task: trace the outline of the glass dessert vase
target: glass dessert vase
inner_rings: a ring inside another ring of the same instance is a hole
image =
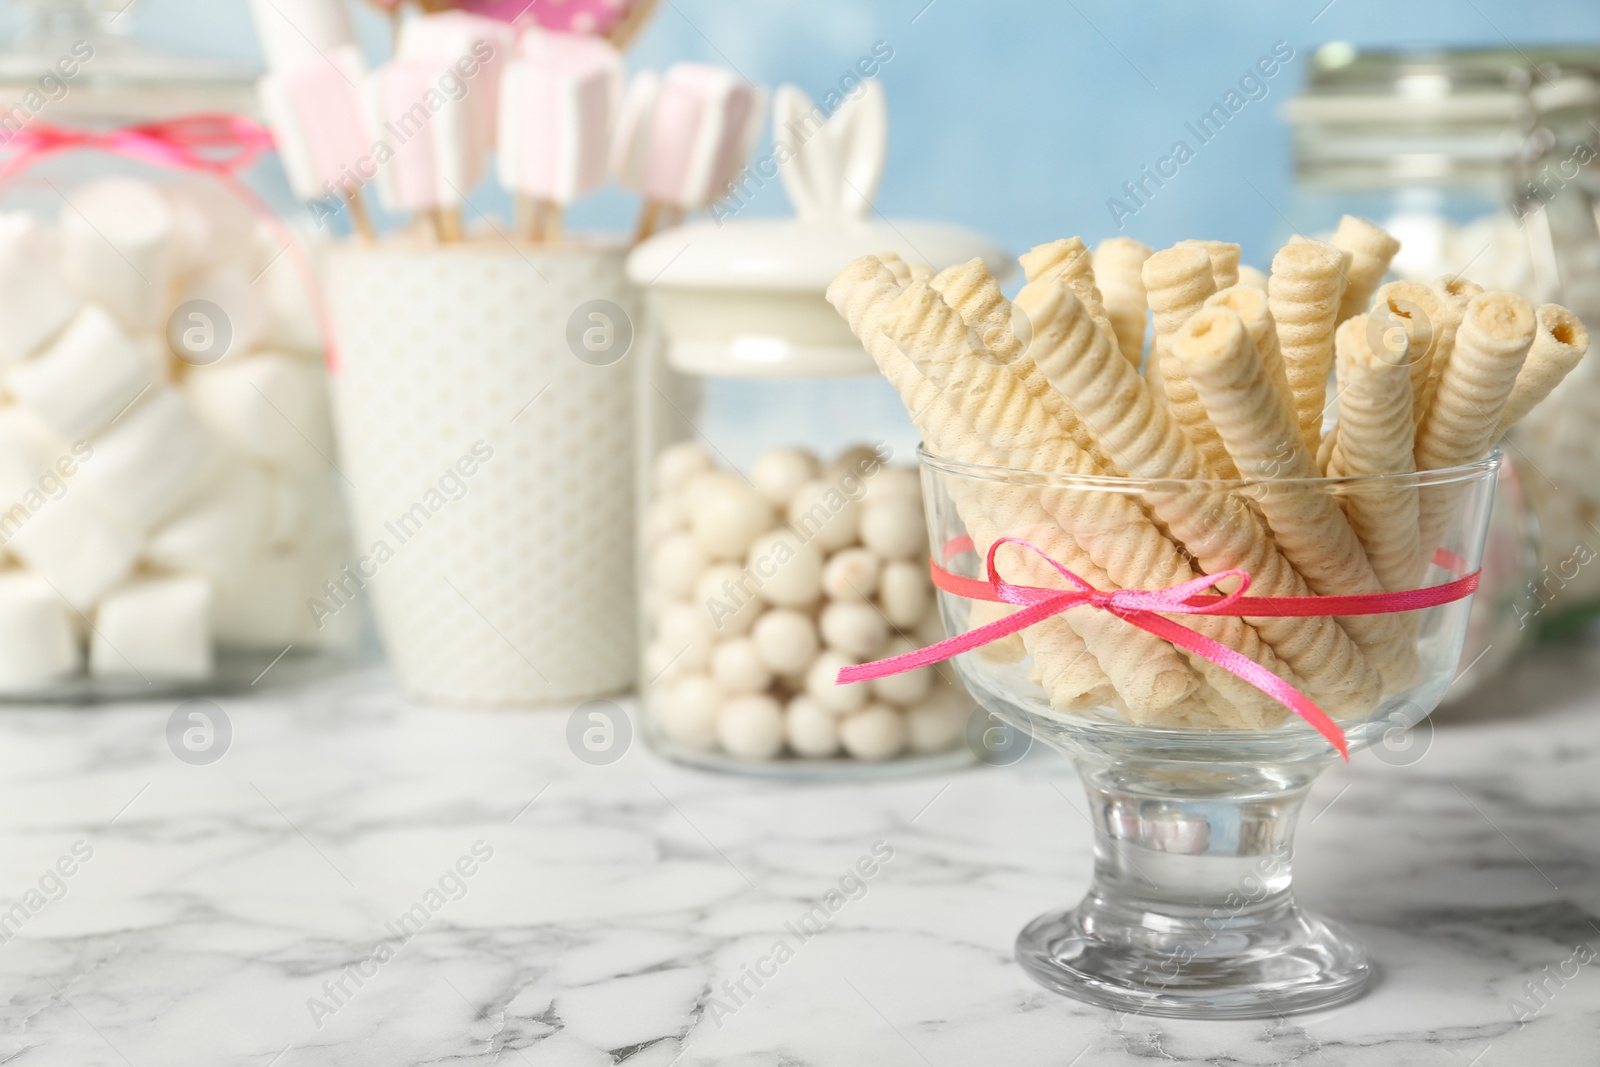
[[[1360,618],[1322,614],[1313,600],[1296,600],[1300,615],[1263,603],[1263,615],[1194,613],[1128,610],[1101,597],[963,653],[953,661],[963,682],[988,713],[1071,758],[1087,791],[1096,852],[1093,880],[1081,904],[1035,918],[1017,937],[1017,959],[1037,982],[1067,995],[1116,1010],[1177,1017],[1242,1019],[1326,1007],[1360,995],[1373,975],[1367,953],[1346,931],[1299,908],[1291,886],[1294,828],[1310,786],[1340,755],[1310,724],[1227,668],[1137,627],[1131,617],[1197,631],[1261,664],[1328,713],[1353,752],[1416,724],[1436,706],[1455,675],[1484,544],[1500,456],[1449,470],[1365,478],[1208,482],[1071,477],[957,463],[923,452],[923,478],[941,608],[949,634],[965,634],[1039,601],[1042,592],[1073,589],[1060,567],[1086,578],[1094,563],[1074,564],[1118,549],[1120,535],[1100,524],[1132,500],[1201,574],[1236,568],[1252,575],[1246,598],[1365,594],[1371,589],[1292,590],[1263,556],[1294,562],[1285,537],[1220,568],[1214,554],[1234,530],[1266,530],[1264,494],[1294,494],[1309,507],[1361,509],[1401,502],[1416,544],[1413,590],[1444,589],[1422,600],[1379,591]],[[1170,680],[1192,671],[1189,688],[1155,699],[1139,680]],[[1207,543],[1198,560],[1180,546]],[[1235,578],[1219,582],[1216,593],[1234,592]],[[979,583],[999,596],[978,598]]]

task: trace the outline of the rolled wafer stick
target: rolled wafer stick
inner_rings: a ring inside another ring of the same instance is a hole
[[[959,351],[972,338],[935,293],[910,286],[898,300],[902,313],[916,313],[912,323],[901,322],[895,338],[928,378],[941,388],[971,427],[1011,466],[1065,474],[1082,473],[1088,466],[1087,457],[1062,435],[1041,434],[1047,423],[1042,410],[1017,383],[1005,380],[1003,369]],[[1195,573],[1184,556],[1126,495],[1045,487],[1039,493],[1040,502],[1117,586],[1133,588],[1163,587],[1191,579]],[[1048,300],[1051,294],[1072,302],[1081,332],[1093,336],[1103,355],[1142,390],[1144,383],[1087,315],[1064,280],[1041,284],[1033,291],[1047,301],[1036,308],[1034,346],[1060,347],[1055,331],[1062,324]],[[1231,701],[1235,725],[1259,727],[1280,721],[1284,710],[1228,672],[1197,656],[1192,664],[1209,683]],[[1287,674],[1289,670],[1249,626],[1234,619],[1195,618],[1194,628],[1270,669]],[[1118,688],[1132,707],[1136,698],[1119,681]],[[1116,673],[1103,657],[1101,664],[1115,679]],[[1085,629],[1079,628],[1092,648],[1097,647]]]
[[[1296,235],[1275,255],[1268,283],[1269,305],[1276,323],[1289,383],[1293,392],[1295,412],[1308,457],[1318,454],[1328,378],[1332,370],[1334,331],[1345,285],[1348,254],[1330,245]]]
[[[1274,321],[1265,291],[1244,283],[1240,283],[1222,290],[1207,299],[1206,306],[1230,308],[1239,316],[1249,334],[1269,378],[1286,401],[1292,396]]]
[[[1239,284],[1247,285],[1263,292],[1267,292],[1268,284],[1268,278],[1266,274],[1253,266],[1241,265],[1239,269]]]
[[[1340,322],[1364,311],[1401,246],[1400,241],[1376,224],[1356,216],[1344,215],[1330,240],[1330,244],[1349,255],[1350,261],[1346,271],[1346,286],[1341,300],[1338,318]]]
[[[1460,319],[1460,314],[1434,290],[1423,284],[1407,281],[1396,281],[1381,286],[1374,295],[1372,306],[1374,312],[1385,311],[1396,319],[1405,332],[1407,341],[1410,387],[1413,402],[1412,423],[1419,422],[1428,401],[1432,370],[1436,362],[1442,363],[1442,353],[1447,352]]]
[[[1415,469],[1408,337],[1403,327],[1386,311],[1347,318],[1335,334],[1340,416],[1336,429],[1339,477],[1362,477],[1412,473]],[[1356,487],[1338,499],[1380,582],[1392,592],[1412,588],[1419,549],[1417,488],[1410,485],[1384,485],[1380,483]]]
[[[1482,293],[1471,300],[1416,437],[1415,461],[1418,470],[1436,470],[1478,461],[1488,452],[1501,418],[1537,332],[1537,319],[1533,309],[1524,299],[1508,293]],[[1429,486],[1420,493],[1419,522],[1423,563],[1439,546],[1450,516],[1460,497],[1460,486]]]
[[[1333,461],[1334,448],[1337,438],[1336,434],[1330,433],[1325,435],[1320,443],[1316,460],[1316,466],[1325,476],[1336,477]]]
[[[902,290],[892,273],[873,257],[861,257],[842,273],[828,289],[828,298],[842,314],[899,395],[930,447],[960,462],[996,465],[999,457],[980,440],[953,411],[938,387],[926,379],[884,330],[884,320]],[[1084,700],[1106,700],[1117,691],[1068,618],[1056,617],[1021,632],[1024,647],[1034,656],[1038,681],[1049,695],[1053,706],[1066,710],[1082,710]],[[991,545],[995,535],[972,488],[953,487],[957,509],[976,544]]]
[[[1181,479],[1203,478],[1203,465],[1197,450],[1163,408],[1156,404],[1146,383],[1096,331],[1081,304],[1060,286],[1027,300],[1035,329],[1035,358],[1054,386],[1068,396],[1093,433],[1126,459],[1134,476]],[[1308,596],[1311,589],[1275,547],[1260,519],[1240,495],[1153,491],[1148,495],[1154,511],[1208,574],[1238,567],[1252,576],[1251,593],[1260,596]],[[1250,619],[1251,626],[1292,671],[1304,690],[1331,714],[1348,717],[1369,712],[1380,694],[1377,674],[1337,622],[1330,618],[1291,619],[1264,617]],[[1246,644],[1229,645],[1255,658]]]
[[[1214,240],[1188,239],[1176,243],[1182,247],[1199,247],[1206,251],[1211,263],[1214,285],[1219,290],[1231,287],[1239,282],[1241,250],[1239,244]]]
[[[1559,305],[1545,304],[1536,311],[1538,330],[1494,433],[1496,441],[1539,403],[1575,368],[1588,349],[1589,338],[1585,327],[1571,311]]]
[[[1024,344],[1015,333],[1012,320],[1014,309],[980,257],[951,267],[932,278],[931,284],[977,334],[987,351],[1017,374],[1029,392],[1068,433],[1079,447],[1091,455],[1099,468],[1108,475],[1123,476],[1126,472],[1097,445],[1064,398],[1055,392],[1025,352]]]
[[[1445,300],[1462,310],[1463,314],[1473,298],[1486,292],[1483,286],[1461,275],[1444,275],[1435,282],[1435,288]]]
[[[1094,251],[1092,265],[1107,315],[1112,327],[1118,347],[1124,357],[1136,368],[1142,366],[1147,325],[1148,305],[1142,271],[1144,263],[1153,253],[1153,249],[1137,241],[1123,237],[1113,237],[1102,241]]]
[[[1163,398],[1168,411],[1200,453],[1208,478],[1237,479],[1237,471],[1215,428],[1211,426],[1192,384],[1187,379],[1181,364],[1165,359],[1175,332],[1216,293],[1215,272],[1209,250],[1200,242],[1185,242],[1151,256],[1142,269],[1156,328],[1150,380]]]
[[[1050,281],[1059,278],[1069,284],[1077,297],[1089,310],[1094,321],[1114,340],[1114,329],[1104,306],[1103,295],[1096,282],[1092,257],[1081,238],[1075,236],[1039,245],[1020,257],[1019,261],[1028,282]]]
[[[1318,478],[1313,453],[1306,449],[1293,413],[1267,373],[1239,316],[1228,308],[1207,308],[1193,316],[1173,340],[1173,356],[1182,362],[1242,475],[1261,480],[1254,493],[1279,549],[1317,594],[1334,595],[1381,592],[1382,587],[1355,533],[1334,497],[1321,488],[1295,480]],[[1340,624],[1374,665],[1391,691],[1410,683],[1418,666],[1414,645],[1402,639],[1405,630],[1398,615],[1346,616]]]

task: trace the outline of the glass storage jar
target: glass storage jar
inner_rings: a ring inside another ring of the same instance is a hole
[[[646,736],[662,754],[696,765],[756,774],[842,776],[914,770],[972,759],[965,740],[977,706],[943,665],[849,687],[833,684],[839,668],[924,647],[944,637],[928,569],[928,543],[916,454],[918,437],[895,394],[824,294],[832,279],[859,255],[893,251],[909,262],[940,268],[981,256],[999,276],[1010,262],[991,241],[949,226],[868,220],[885,138],[881,93],[869,82],[850,117],[833,117],[854,139],[841,145],[824,126],[792,158],[814,160],[798,179],[788,161],[779,164],[798,219],[718,220],[669,230],[642,244],[629,259],[629,277],[646,291],[648,325],[639,375],[641,429],[641,694]],[[783,110],[808,101],[787,86],[779,92],[779,131],[794,131]]]
[[[1600,323],[1600,216],[1595,212],[1600,173],[1592,164],[1600,152],[1600,52],[1591,50],[1369,51],[1338,41],[1315,52],[1305,90],[1284,109],[1294,131],[1295,196],[1288,221],[1296,231],[1320,237],[1331,233],[1343,213],[1366,217],[1387,228],[1404,243],[1391,269],[1395,277],[1431,284],[1445,276],[1463,276],[1488,288],[1514,291],[1535,303],[1564,303],[1588,323]],[[1466,674],[1451,694],[1456,697],[1499,668],[1536,632],[1566,628],[1592,617],[1600,601],[1600,568],[1575,565],[1600,550],[1600,487],[1590,411],[1600,414],[1600,377],[1588,359],[1504,444],[1511,463],[1502,466],[1482,585],[1463,658]]]
[[[204,692],[288,680],[324,669],[352,647],[359,629],[357,608],[318,617],[308,603],[344,583],[345,527],[334,467],[322,346],[305,250],[293,247],[281,218],[305,218],[270,151],[233,175],[250,191],[240,196],[206,168],[157,165],[108,141],[116,132],[144,126],[143,146],[166,135],[164,124],[194,116],[247,116],[255,112],[255,74],[220,63],[152,54],[124,34],[135,17],[124,0],[26,0],[29,22],[0,55],[0,156],[13,169],[0,192],[0,687],[0,699],[100,699]],[[42,141],[82,135],[98,141],[35,155]],[[234,130],[247,142],[250,128],[227,119],[207,128]],[[211,161],[241,145],[214,145],[197,151]]]

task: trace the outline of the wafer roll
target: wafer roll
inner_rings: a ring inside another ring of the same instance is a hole
[[[1241,249],[1236,243],[1212,240],[1189,239],[1178,242],[1178,246],[1192,246],[1201,248],[1206,251],[1210,260],[1215,287],[1220,290],[1233,286],[1239,282]]]
[[[1377,225],[1359,217],[1344,215],[1330,240],[1331,245],[1349,255],[1350,261],[1346,271],[1346,283],[1337,318],[1342,321],[1365,310],[1401,246],[1399,240]]]
[[[1204,476],[1198,451],[1162,407],[1156,404],[1146,383],[1095,328],[1071,290],[1058,286],[1018,297],[1034,321],[1036,360],[1055,388],[1074,398],[1075,408],[1108,449],[1123,457],[1135,476],[1187,480]],[[1274,547],[1267,531],[1244,497],[1237,493],[1151,492],[1147,496],[1156,514],[1208,574],[1238,567],[1252,576],[1252,593],[1262,596],[1310,596],[1306,582]],[[1370,712],[1378,696],[1378,676],[1338,623],[1330,618],[1291,619],[1260,616],[1249,623],[1289,668],[1304,690],[1332,714],[1348,717]],[[1256,658],[1249,644],[1229,644],[1244,654]]]
[[[1269,378],[1286,402],[1292,403],[1292,392],[1289,385],[1275,323],[1270,310],[1267,294],[1263,289],[1241,283],[1222,290],[1207,299],[1206,306],[1228,308],[1239,316],[1249,334]]]
[[[1340,415],[1337,429],[1339,478],[1414,473],[1412,406],[1407,337],[1403,328],[1383,311],[1356,316],[1341,323],[1336,336],[1337,380],[1340,386]],[[1338,498],[1380,582],[1391,592],[1410,588],[1415,576],[1419,546],[1417,490],[1411,485],[1362,485]]]
[[[1266,274],[1253,266],[1241,265],[1239,269],[1239,283],[1266,292],[1268,287],[1268,278]]]
[[[1416,438],[1415,462],[1418,470],[1435,470],[1473,462],[1486,455],[1537,331],[1537,320],[1533,308],[1523,299],[1508,293],[1484,293],[1472,298]],[[1422,556],[1426,560],[1439,546],[1460,494],[1459,486],[1435,486],[1424,489],[1418,506]]]
[[[1019,261],[1028,282],[1049,281],[1059,278],[1067,283],[1081,302],[1088,308],[1093,319],[1106,333],[1109,339],[1116,336],[1105,307],[1102,291],[1098,288],[1092,257],[1081,239],[1075,236],[1039,245],[1021,256]]]
[[[1292,412],[1269,377],[1239,316],[1227,308],[1207,308],[1193,316],[1173,342],[1173,356],[1182,362],[1199,391],[1207,411],[1244,477],[1264,479],[1254,493],[1280,550],[1317,594],[1334,595],[1380,592],[1383,588],[1350,524],[1334,497],[1321,487],[1293,480],[1318,478],[1313,454],[1306,449]],[[1417,664],[1414,646],[1402,639],[1404,629],[1397,615],[1343,617],[1341,625],[1379,671],[1391,692],[1411,682]]]
[[[1068,433],[1079,447],[1088,452],[1103,472],[1113,476],[1124,476],[1126,472],[1097,446],[1066,400],[1053,390],[1026,352],[1024,345],[1013,329],[1013,308],[980,257],[951,267],[934,277],[930,283],[960,315],[967,326],[976,332],[981,343],[993,357],[1010,368],[1022,381],[1029,392]]]
[[[1298,236],[1291,239],[1274,257],[1268,290],[1270,307],[1277,327],[1287,375],[1294,396],[1295,414],[1309,456],[1316,455],[1320,441],[1328,378],[1332,368],[1334,331],[1345,283],[1346,254],[1332,246]]]
[[[1559,305],[1545,304],[1537,310],[1538,331],[1502,413],[1494,435],[1497,440],[1547,396],[1577,365],[1587,351],[1589,340],[1585,327],[1571,311]]]
[[[1104,307],[1121,353],[1136,369],[1142,365],[1147,324],[1148,305],[1142,272],[1143,264],[1154,253],[1150,247],[1129,238],[1113,237],[1101,242],[1094,251],[1092,262],[1094,273],[1103,298]]]
[[[1432,289],[1417,282],[1399,281],[1383,285],[1375,293],[1372,307],[1374,312],[1385,310],[1398,321],[1406,333],[1410,384],[1413,403],[1413,423],[1419,422],[1428,400],[1433,367],[1443,362],[1443,355],[1452,343],[1460,314]]]
[[[1202,242],[1185,242],[1149,257],[1143,270],[1150,305],[1154,313],[1155,337],[1150,380],[1160,392],[1169,411],[1202,456],[1207,478],[1234,479],[1239,474],[1215,430],[1210,424],[1192,384],[1187,379],[1181,365],[1165,358],[1175,332],[1216,292],[1215,275],[1210,252]]]
[[[982,438],[1009,460],[1008,465],[1066,474],[1081,466],[1083,458],[1065,440],[1041,441],[1033,429],[1042,424],[1042,413],[1022,389],[1010,385],[984,360],[958,354],[967,330],[931,289],[922,293],[915,284],[906,289],[896,303],[902,314],[895,339]],[[1151,582],[1164,586],[1188,580],[1195,573],[1174,547],[1123,494],[1043,487],[1038,498],[1116,587],[1148,588]],[[1281,711],[1246,683],[1201,658],[1194,664],[1211,683],[1229,696],[1244,723],[1256,724],[1277,719]],[[1196,619],[1196,627],[1274,669],[1286,669],[1248,627],[1233,619]],[[1090,631],[1075,619],[1075,625],[1135,712],[1141,696],[1124,684],[1118,672],[1129,668],[1106,660]],[[1058,281],[1054,287],[1064,293],[1071,291]],[[1106,347],[1110,341],[1094,331]]]
[[[1483,286],[1461,275],[1444,275],[1435,282],[1435,288],[1443,298],[1460,309],[1464,313],[1473,298],[1486,292]]]
[[[976,437],[950,408],[938,387],[926,380],[884,330],[884,322],[902,288],[881,262],[869,256],[857,260],[829,286],[828,298],[842,314],[897,392],[931,448],[960,462],[999,465],[999,457]],[[1021,632],[1022,644],[1035,658],[1036,672],[1054,707],[1069,711],[1109,702],[1104,694],[1116,692],[1110,680],[1068,619],[1057,616]],[[958,511],[979,549],[985,551],[995,535],[980,503],[968,486],[954,491]]]

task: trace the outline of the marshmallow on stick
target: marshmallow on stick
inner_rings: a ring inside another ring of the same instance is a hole
[[[1092,264],[1105,309],[1121,352],[1136,369],[1143,363],[1148,305],[1142,271],[1144,263],[1154,253],[1150,247],[1126,237],[1113,237],[1102,241],[1094,251]]]
[[[1575,368],[1588,349],[1589,337],[1583,325],[1571,311],[1558,305],[1546,304],[1537,310],[1538,331],[1503,411],[1494,435],[1497,440],[1539,403]]]
[[[628,102],[631,112],[621,125],[620,181],[641,191],[646,201],[639,228],[640,239],[650,236],[661,222],[674,222],[688,212],[705,208],[723,196],[746,162],[764,123],[766,90],[743,81],[731,71],[705,64],[681,63],[670,67],[658,83],[637,80]]]
[[[319,64],[329,52],[359,43],[346,0],[250,0],[251,14],[269,69],[275,72],[286,72]]]
[[[1336,375],[1340,390],[1339,417],[1336,432],[1339,478],[1412,473],[1415,469],[1408,335],[1385,311],[1351,317],[1339,326],[1336,336]],[[1411,588],[1419,546],[1417,489],[1413,486],[1376,484],[1354,488],[1339,500],[1381,583],[1392,592]]]
[[[1107,450],[1123,458],[1133,476],[1190,480],[1207,476],[1199,452],[1166,410],[1155,402],[1151,389],[1096,327],[1070,289],[1058,286],[1019,293],[1018,304],[1034,323],[1036,360],[1053,385],[1066,396]],[[1252,592],[1261,596],[1308,596],[1311,589],[1275,547],[1265,528],[1246,502],[1234,494],[1152,493],[1148,496],[1156,516],[1209,574],[1238,567],[1253,576]],[[1307,692],[1333,714],[1365,714],[1378,697],[1378,676],[1338,623],[1329,617],[1292,619],[1266,617],[1250,620],[1254,629],[1302,682]],[[1229,646],[1255,658],[1249,645]],[[1143,588],[1145,579],[1130,583]]]
[[[1052,388],[1027,353],[1012,324],[1013,308],[980,257],[954,266],[933,277],[931,284],[960,315],[969,328],[974,329],[986,350],[1020,377],[1026,389],[1068,433],[1079,448],[1089,454],[1103,473],[1124,477],[1126,472],[1099,449],[1080,420],[1063,398]],[[892,273],[898,259],[890,252],[883,260]],[[909,269],[905,279],[896,276],[903,286],[912,279]]]
[[[1417,431],[1415,457],[1418,470],[1434,470],[1474,462],[1485,455],[1493,441],[1504,410],[1537,333],[1537,321],[1533,308],[1523,299],[1508,293],[1484,293],[1472,298],[1440,376],[1432,400]],[[1459,486],[1432,486],[1421,491],[1419,526],[1424,566],[1438,545],[1459,495]]]
[[[1400,241],[1380,227],[1356,216],[1344,215],[1330,240],[1330,244],[1351,256],[1346,272],[1346,286],[1341,301],[1338,317],[1341,322],[1365,310],[1393,259],[1400,249]]]
[[[1274,256],[1268,287],[1270,305],[1277,327],[1288,378],[1293,391],[1295,413],[1309,457],[1318,454],[1328,378],[1332,369],[1334,333],[1344,286],[1349,255],[1330,245],[1296,235]]]
[[[528,238],[556,240],[560,238],[564,209],[577,198],[598,188],[605,181],[612,116],[619,104],[624,77],[621,54],[602,39],[549,34],[526,37],[521,56],[509,64],[502,79],[498,161],[499,180],[517,199],[520,233]]]
[[[1181,361],[1242,476],[1262,480],[1252,493],[1268,522],[1278,548],[1318,595],[1336,595],[1383,591],[1361,544],[1333,495],[1295,481],[1319,477],[1312,453],[1305,449],[1288,397],[1282,395],[1267,372],[1240,318],[1231,309],[1212,307],[1195,314],[1173,340],[1172,354]],[[1405,630],[1398,615],[1348,616],[1340,623],[1380,673],[1391,692],[1410,683],[1418,665],[1414,646],[1401,639]]]
[[[1180,363],[1166,358],[1175,332],[1217,291],[1216,272],[1209,250],[1200,242],[1188,242],[1152,255],[1143,267],[1148,299],[1155,314],[1157,357],[1150,368],[1152,388],[1164,397],[1166,408],[1198,450],[1210,478],[1233,479],[1239,474]]]

